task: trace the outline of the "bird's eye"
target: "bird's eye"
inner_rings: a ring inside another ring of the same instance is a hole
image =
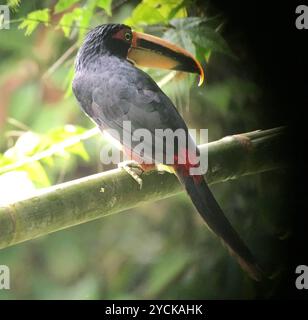
[[[126,41],[130,41],[131,39],[131,33],[127,32],[126,32],[124,36]]]

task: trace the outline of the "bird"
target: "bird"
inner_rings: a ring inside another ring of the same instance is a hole
[[[212,193],[203,174],[191,174],[191,169],[196,167],[196,163],[186,159],[194,152],[199,155],[199,149],[188,133],[188,128],[184,120],[168,96],[162,91],[154,80],[144,71],[140,67],[158,68],[197,74],[200,76],[199,84],[203,83],[204,75],[203,68],[193,55],[184,49],[164,39],[148,34],[135,31],[128,25],[115,23],[99,25],[88,32],[77,54],[75,62],[75,73],[72,85],[73,92],[81,108],[103,132],[109,129],[120,134],[114,138],[119,139],[124,151],[128,154],[132,151],[133,146],[128,144],[121,138],[127,130],[123,124],[126,120],[131,122],[131,130],[146,129],[155,137],[155,129],[183,130],[186,134],[186,141],[191,148],[174,147],[173,154],[174,163],[170,165],[162,158],[162,164],[169,168],[177,177],[207,226],[222,242],[243,269],[253,280],[260,281],[263,277],[263,272],[252,253],[227,219]],[[133,160],[137,160],[138,165],[144,170],[148,170],[152,166],[139,161],[140,157],[132,155]],[[162,152],[170,147],[161,138]],[[152,159],[155,165],[152,152],[148,152],[147,157]]]

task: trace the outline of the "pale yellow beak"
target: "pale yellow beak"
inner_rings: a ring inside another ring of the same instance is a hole
[[[133,32],[132,44],[129,50],[127,58],[137,65],[145,67],[167,69],[199,74],[200,77],[199,82],[199,86],[204,82],[204,72],[200,63],[196,60],[192,54],[182,48],[175,45],[163,39],[143,33],[137,32]]]

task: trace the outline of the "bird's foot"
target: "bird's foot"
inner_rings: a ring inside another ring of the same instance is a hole
[[[138,183],[140,191],[142,188],[143,180],[142,182],[141,175],[143,174],[144,170],[141,165],[137,162],[132,160],[127,160],[129,161],[124,161],[119,163],[118,166],[118,168],[122,168],[124,170]]]

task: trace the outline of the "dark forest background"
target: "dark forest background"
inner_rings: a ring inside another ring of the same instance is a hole
[[[6,167],[49,148],[54,144],[86,132],[94,126],[79,108],[71,92],[72,68],[76,51],[88,29],[102,23],[125,22],[137,29],[164,37],[179,44],[196,55],[205,68],[206,85],[198,88],[194,76],[170,81],[162,88],[173,100],[191,128],[209,128],[209,141],[228,135],[284,125],[288,129],[285,154],[291,169],[265,173],[215,185],[212,190],[228,217],[262,263],[272,271],[273,278],[261,284],[250,280],[212,234],[207,230],[186,196],[182,195],[157,202],[30,241],[0,251],[0,263],[10,266],[12,278],[11,291],[0,290],[0,299],[143,299],[148,298],[171,299],[199,299],[304,297],[305,293],[295,289],[295,267],[300,264],[308,264],[307,255],[306,154],[307,140],[306,127],[307,57],[305,49],[308,31],[295,29],[295,16],[296,1],[274,4],[263,1],[149,1],[35,1],[10,1],[12,22],[10,30],[0,30],[0,170],[1,204],[33,190],[106,170],[99,162],[99,149],[107,141],[97,135],[49,158],[7,171]],[[146,70],[158,81],[167,76],[164,71]],[[195,24],[192,29],[185,27],[193,20]],[[61,59],[66,52],[70,53],[66,59]]]

